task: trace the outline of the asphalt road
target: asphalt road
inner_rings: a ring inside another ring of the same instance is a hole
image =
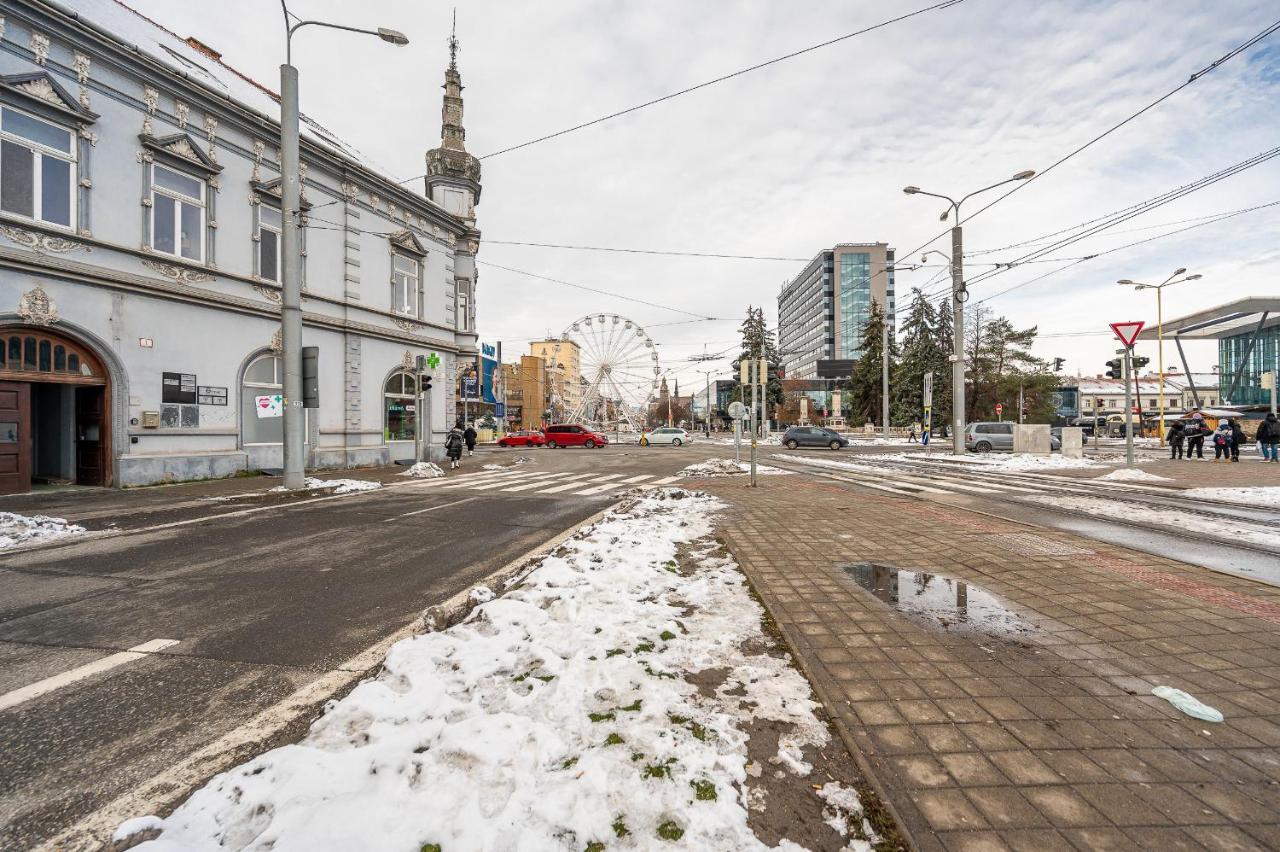
[[[413,484],[385,472],[346,472],[350,478],[386,478],[394,487],[310,501],[264,493],[270,481],[111,492],[82,492],[0,500],[0,510],[57,512],[92,528],[117,530],[106,536],[0,556],[0,759],[0,849],[25,849],[46,841],[117,798],[132,791],[312,683],[348,685],[360,675],[332,678],[345,669],[365,672],[382,654],[353,665],[356,655],[416,621],[425,608],[445,600],[614,502],[625,489],[595,495],[507,493],[491,486],[466,487],[468,476],[483,481],[482,463],[510,461],[516,453],[493,451],[468,460],[457,482]],[[668,475],[705,456],[694,449],[615,447],[601,450],[540,451],[522,470]],[[24,688],[158,639],[176,643],[6,707]],[[294,737],[303,730],[296,724],[280,732],[279,739]],[[335,692],[321,688],[313,696],[316,706]]]

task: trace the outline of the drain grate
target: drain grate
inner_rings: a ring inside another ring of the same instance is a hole
[[[997,544],[1006,549],[1023,556],[1075,556],[1095,553],[1094,550],[1057,540],[1029,533],[1003,533],[990,536]]]

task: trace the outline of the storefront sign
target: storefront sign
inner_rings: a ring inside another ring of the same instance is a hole
[[[186,374],[162,372],[162,402],[166,403],[191,404],[197,403],[197,376],[193,374]]]
[[[210,386],[198,386],[198,404],[203,405],[209,405],[226,406],[228,397],[228,388],[224,387]]]

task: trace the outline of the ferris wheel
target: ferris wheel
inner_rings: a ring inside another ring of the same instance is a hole
[[[564,395],[569,421],[618,428],[625,423],[634,431],[641,430],[649,403],[657,393],[660,371],[655,344],[641,326],[618,314],[601,314],[583,316],[566,329],[552,351],[552,363],[563,365],[576,354],[579,360],[580,387],[567,389]]]

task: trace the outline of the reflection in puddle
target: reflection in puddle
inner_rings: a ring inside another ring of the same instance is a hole
[[[1002,603],[1000,599],[980,587],[942,575],[918,572],[872,563],[857,563],[845,566],[844,570],[861,586],[895,609],[905,613],[921,615],[940,624],[945,628],[960,627],[1000,634],[1027,633],[1035,628]]]

